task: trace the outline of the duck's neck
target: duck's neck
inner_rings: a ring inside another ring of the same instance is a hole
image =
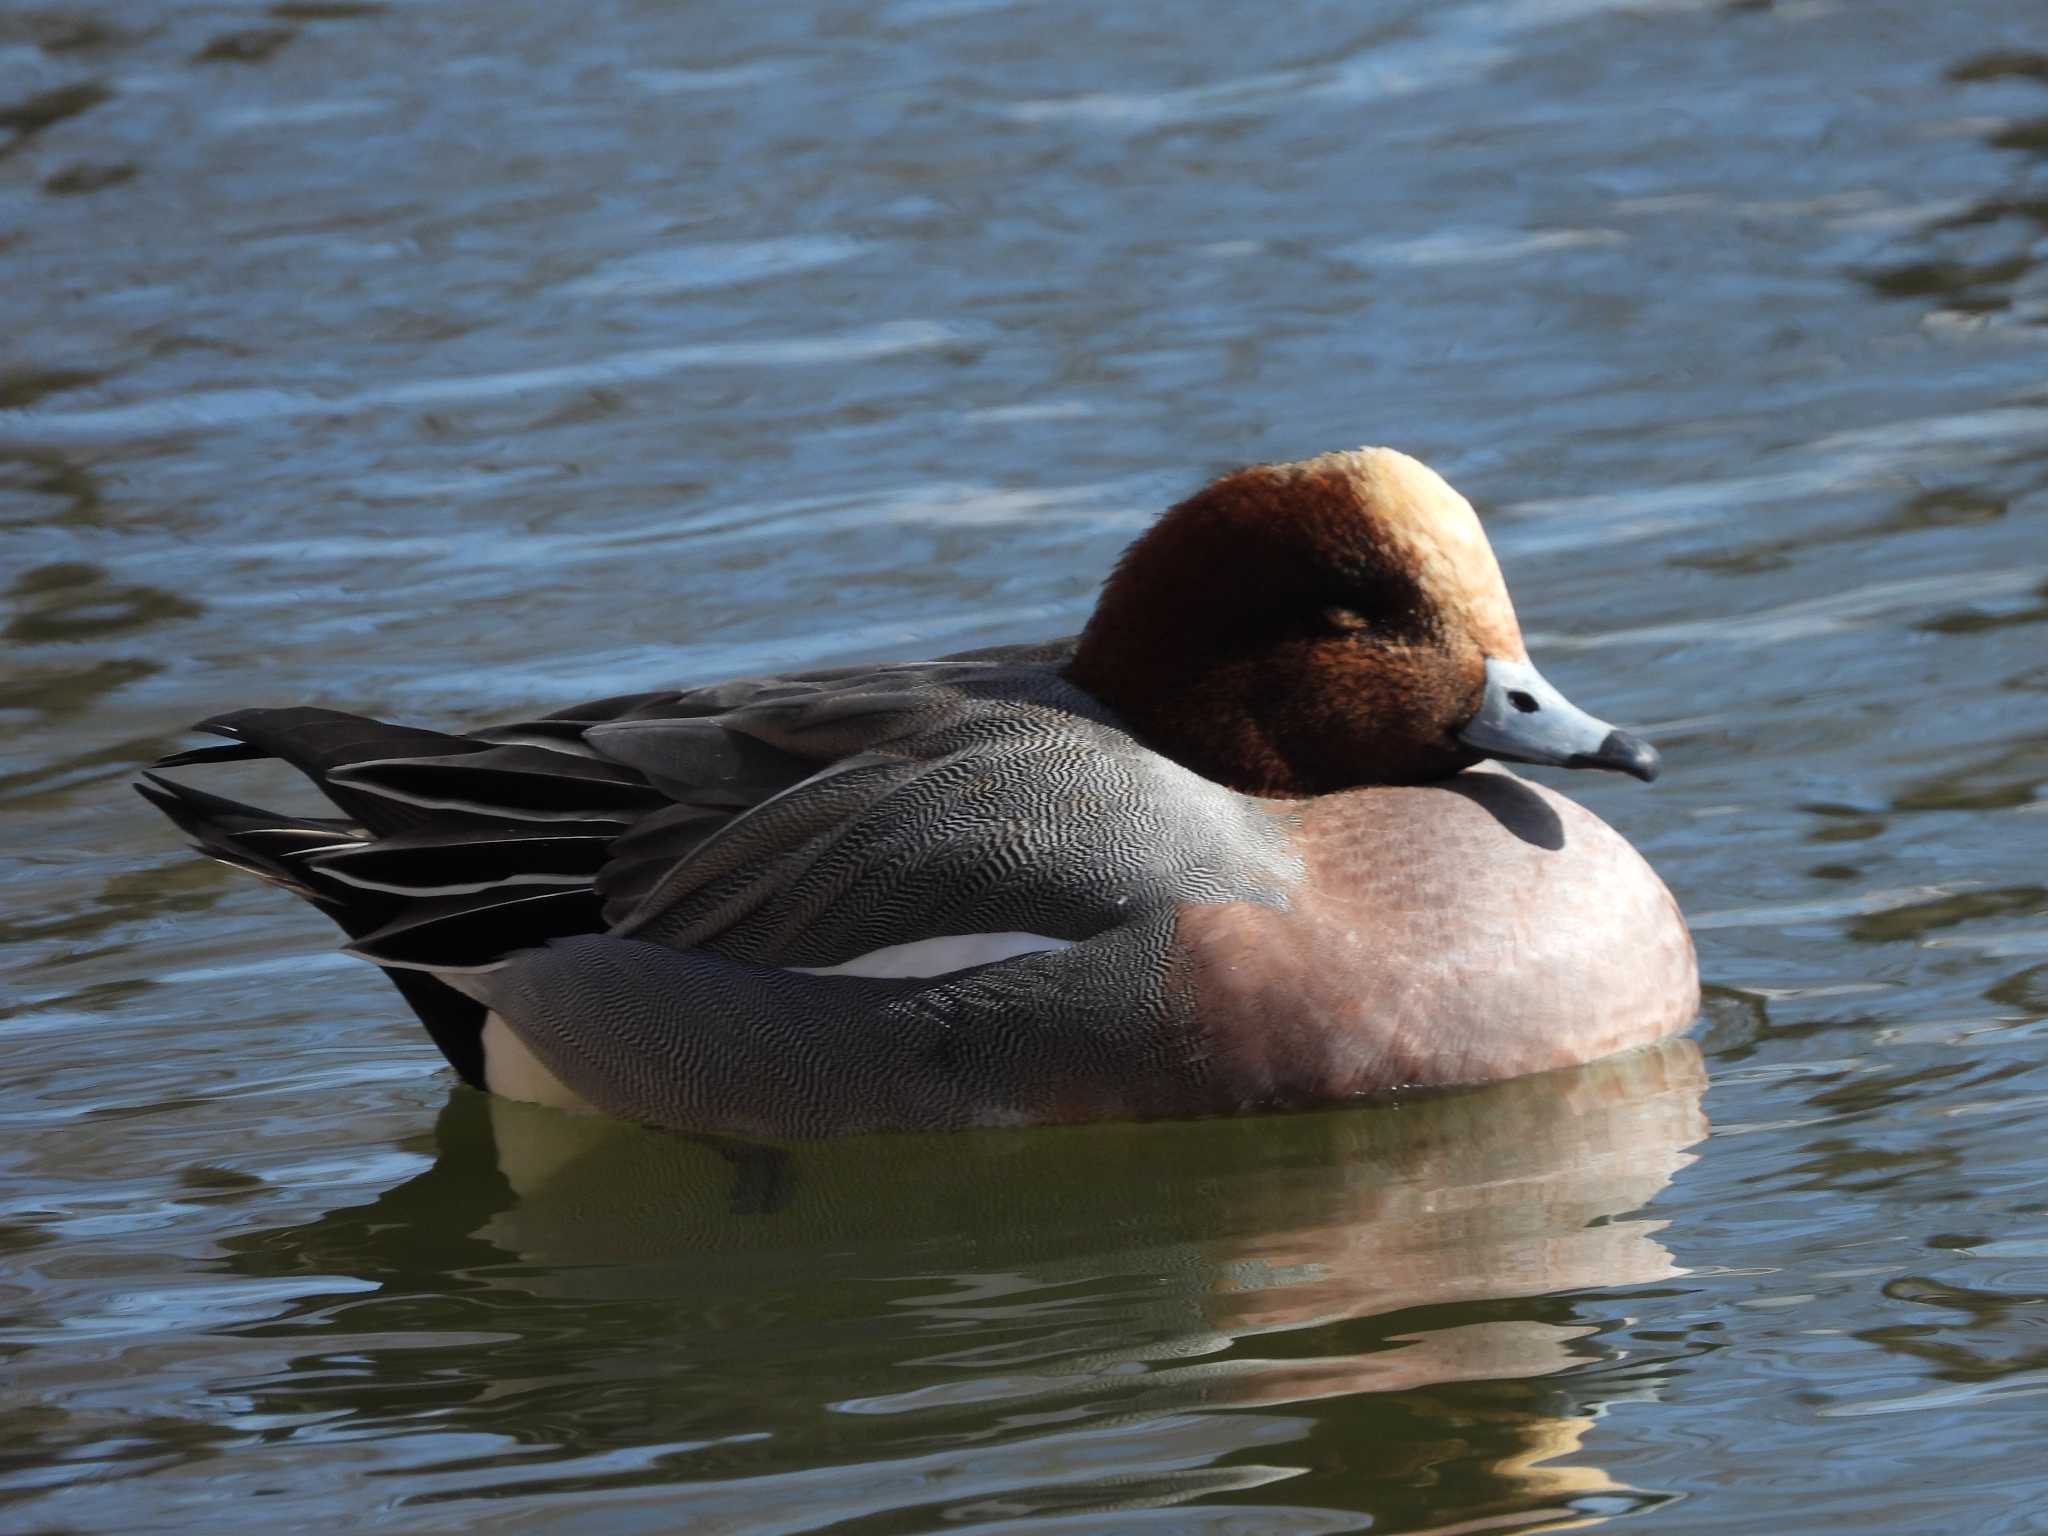
[[[1147,746],[1205,778],[1247,794],[1280,797],[1301,797],[1319,792],[1301,779],[1275,737],[1253,692],[1250,666],[1233,666],[1214,656],[1191,656],[1186,642],[1169,651],[1155,637],[1114,628],[1107,634],[1093,622],[1080,639],[1065,677],[1110,707],[1127,729]]]
[[[1091,621],[1064,676],[1113,709],[1126,728],[1144,744],[1197,774],[1248,795],[1300,799],[1368,786],[1427,783],[1447,778],[1479,761],[1478,755],[1415,740],[1399,726],[1399,691],[1409,685],[1395,672],[1369,673],[1350,693],[1341,717],[1328,717],[1312,689],[1275,683],[1291,673],[1284,647],[1249,657],[1231,657],[1206,636],[1164,635]],[[1373,691],[1386,694],[1385,728],[1374,728]]]

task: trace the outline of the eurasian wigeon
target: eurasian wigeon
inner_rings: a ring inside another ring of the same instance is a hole
[[[1220,1113],[1337,1101],[1409,1085],[1473,1084],[1582,1062],[1682,1031],[1699,1008],[1694,949],[1673,897],[1632,847],[1592,813],[1486,759],[1657,774],[1655,751],[1567,702],[1531,665],[1495,558],[1471,506],[1432,471],[1391,449],[1365,449],[1229,473],[1170,510],[1124,554],[1078,638],[607,699],[457,736],[313,708],[245,709],[199,727],[233,739],[157,766],[276,756],[308,775],[344,813],[336,820],[273,814],[154,776],[138,788],[214,857],[288,887],[326,912],[392,978],[464,1081],[500,1093],[686,1130],[784,1136]]]

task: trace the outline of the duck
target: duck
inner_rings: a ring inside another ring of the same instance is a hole
[[[1367,447],[1225,473],[1165,512],[1121,555],[1079,635],[913,661],[834,667],[606,698],[508,724],[445,732],[313,706],[238,709],[194,728],[225,740],[162,758],[135,786],[208,856],[294,892],[342,928],[349,952],[383,968],[462,1082],[500,1096],[690,1133],[786,1139],[1277,1111],[1501,1080],[1577,1065],[1683,1033],[1700,1010],[1696,955],[1678,903],[1641,854],[1595,814],[1506,763],[1659,775],[1656,749],[1572,704],[1530,661],[1496,556],[1469,501],[1414,457]],[[279,759],[312,780],[339,815],[268,812],[165,774],[254,759]]]

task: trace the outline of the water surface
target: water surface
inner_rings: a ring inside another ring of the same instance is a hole
[[[2024,3],[1531,1],[1266,7],[957,0],[789,5],[58,2],[0,12],[0,336],[0,1527],[43,1531],[348,1525],[424,1531],[1510,1531],[1592,1523],[1671,1532],[2040,1530],[2048,1320],[2048,878],[2048,35]],[[1426,456],[1481,504],[1545,670],[1586,707],[1651,733],[1672,765],[1658,786],[1569,779],[1663,871],[1696,927],[1710,1003],[1695,1037],[1654,1054],[1467,1096],[1243,1122],[864,1141],[774,1153],[579,1122],[456,1090],[396,997],[303,907],[189,857],[123,781],[208,713],[303,699],[428,722],[490,720],[581,697],[809,662],[919,654],[1072,630],[1108,562],[1148,516],[1217,468],[1366,441]]]

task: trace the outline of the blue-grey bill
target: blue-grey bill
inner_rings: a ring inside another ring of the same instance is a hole
[[[1530,662],[1488,659],[1482,705],[1458,736],[1464,745],[1487,756],[1506,761],[1580,768],[1599,768],[1628,773],[1646,782],[1656,779],[1661,767],[1660,754],[1648,743],[1584,712],[1560,694]]]

